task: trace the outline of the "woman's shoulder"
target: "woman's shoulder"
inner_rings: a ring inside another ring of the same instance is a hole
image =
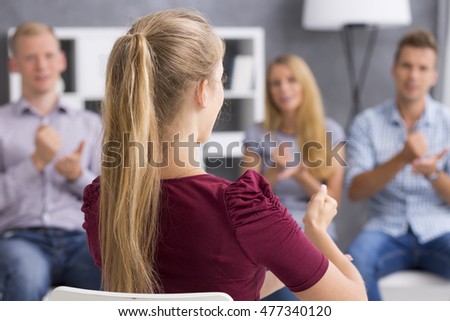
[[[274,194],[267,180],[260,174],[253,170],[248,170],[234,182],[228,185],[225,191],[224,196],[225,204],[232,222],[236,225],[245,224],[248,220],[252,220],[257,217],[258,219],[276,213],[283,215],[285,214],[286,210],[281,204],[278,198]]]
[[[232,194],[239,192],[255,193],[264,192],[271,192],[270,186],[265,178],[261,174],[256,171],[249,169],[243,174],[234,182],[230,184],[227,188],[228,192]]]
[[[99,194],[100,188],[100,176],[97,176],[92,182],[85,187],[84,194],[86,194],[89,196],[93,195],[97,196]]]
[[[250,139],[255,139],[260,140],[267,132],[264,128],[262,123],[256,123],[252,125],[245,130],[245,136],[247,140]]]
[[[100,176],[97,176],[92,182],[92,183],[86,186],[83,193],[83,200],[82,211],[87,214],[92,212],[96,213],[98,209],[98,204],[100,192]]]
[[[331,132],[333,135],[333,143],[336,143],[341,140],[345,138],[345,132],[343,126],[340,125],[337,121],[332,118],[327,117],[326,119],[325,117],[325,127],[327,132]]]
[[[325,126],[328,131],[335,131],[333,130],[343,131],[343,126],[338,122],[334,119],[329,117],[326,117],[325,120]]]

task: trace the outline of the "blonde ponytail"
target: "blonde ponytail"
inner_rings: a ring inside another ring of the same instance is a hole
[[[159,194],[160,190],[160,172],[157,168],[148,166],[148,155],[160,155],[159,144],[148,144],[148,142],[160,142],[157,117],[155,112],[153,87],[154,79],[151,51],[144,36],[140,34],[122,36],[116,43],[112,52],[107,77],[107,93],[104,100],[103,116],[105,124],[104,142],[117,141],[122,142],[121,160],[123,164],[112,168],[102,167],[101,186],[101,211],[106,214],[101,216],[100,228],[104,289],[112,291],[137,292],[153,292],[157,287],[154,259]],[[129,135],[129,141],[140,148],[124,146],[125,140],[123,135]],[[152,152],[147,148],[153,148]]]

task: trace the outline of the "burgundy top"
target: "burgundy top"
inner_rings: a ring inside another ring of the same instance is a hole
[[[156,258],[163,291],[167,293],[220,291],[228,293],[234,300],[258,300],[266,269],[271,270],[293,293],[306,290],[320,280],[328,268],[328,260],[306,237],[292,217],[273,194],[267,181],[255,171],[249,170],[234,183],[218,177],[206,174],[162,181],[162,192],[160,240]],[[101,263],[98,234],[98,209],[100,181],[98,177],[85,190],[82,211],[86,214],[83,226],[87,233],[91,253],[100,268]]]

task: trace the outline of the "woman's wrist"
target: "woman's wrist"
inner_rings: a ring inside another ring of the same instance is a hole
[[[308,238],[314,241],[314,240],[328,236],[327,228],[313,222],[308,221],[304,221],[304,231]]]

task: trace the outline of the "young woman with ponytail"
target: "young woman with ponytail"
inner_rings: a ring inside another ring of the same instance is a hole
[[[208,138],[223,101],[222,73],[223,41],[216,35],[207,20],[197,13],[185,10],[168,10],[149,15],[137,20],[127,34],[117,40],[112,50],[107,67],[106,91],[103,106],[104,135],[103,140],[103,160],[101,176],[85,189],[83,211],[91,252],[103,275],[103,288],[110,291],[144,293],[163,292],[167,293],[220,291],[228,293],[236,300],[258,300],[267,269],[271,271],[291,289],[299,298],[323,300],[366,299],[364,286],[359,274],[348,259],[341,253],[326,232],[327,227],[335,214],[337,204],[323,189],[313,197],[306,215],[304,233],[273,194],[264,178],[251,169],[234,183],[205,173],[195,161],[195,148],[184,148],[192,143],[204,143]]]

